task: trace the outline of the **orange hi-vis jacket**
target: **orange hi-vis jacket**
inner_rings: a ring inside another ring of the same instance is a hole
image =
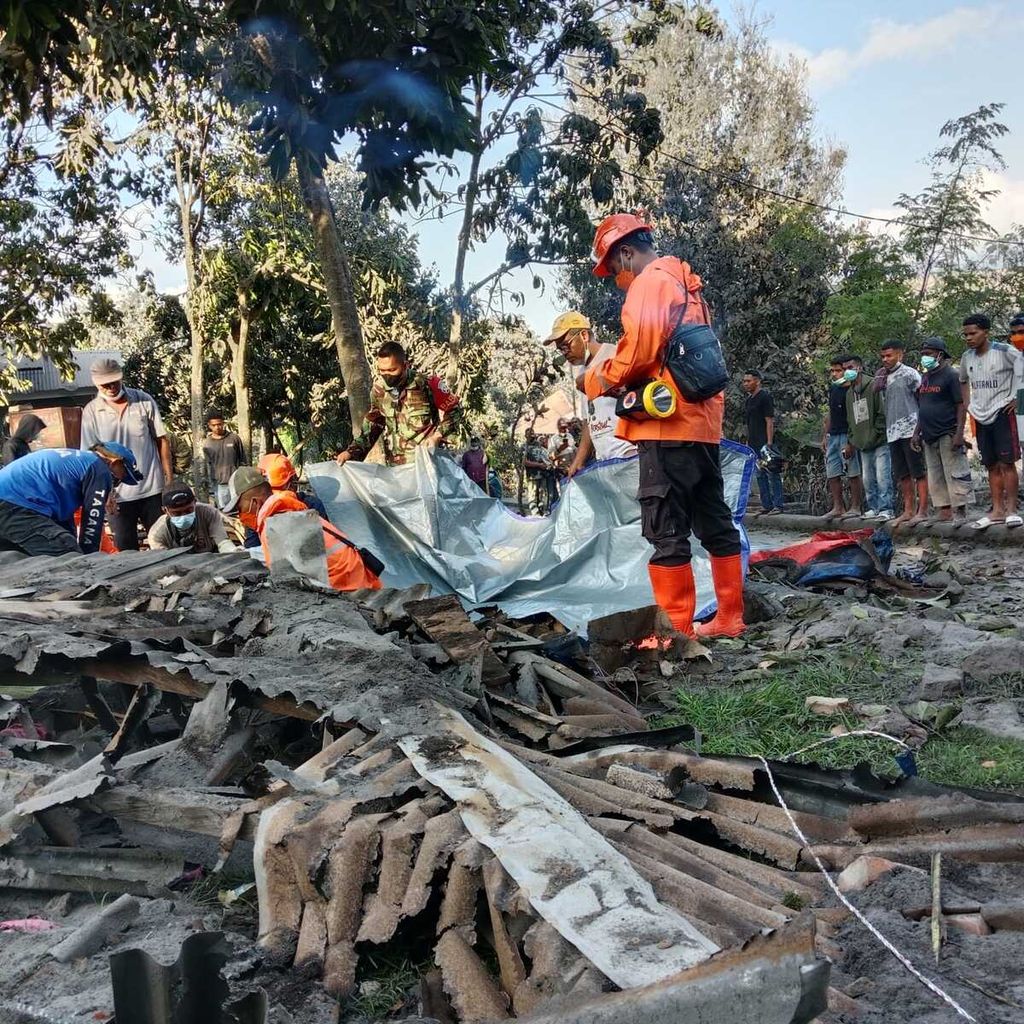
[[[585,394],[592,400],[622,386],[634,386],[653,378],[662,380],[677,392],[677,409],[669,418],[636,420],[619,418],[615,436],[633,442],[643,440],[666,441],[692,441],[718,444],[721,440],[725,397],[721,394],[700,402],[688,402],[679,395],[669,372],[661,369],[667,341],[675,329],[685,304],[684,323],[707,323],[706,308],[701,299],[702,279],[684,262],[671,256],[658,258],[637,275],[628,289],[621,316],[623,333],[612,358],[589,369],[584,376]]]
[[[322,518],[318,518],[322,528],[326,552],[328,579],[333,588],[340,591],[350,591],[362,589],[380,589],[382,585],[378,577],[367,568],[356,550],[338,539],[342,532]],[[270,566],[270,552],[264,536],[264,525],[271,516],[285,512],[308,511],[308,506],[291,490],[274,491],[257,513],[257,527],[267,565]]]

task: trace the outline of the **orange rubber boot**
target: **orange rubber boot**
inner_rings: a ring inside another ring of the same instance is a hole
[[[696,602],[695,586],[691,565],[687,564],[677,566],[647,565],[656,603],[666,614],[675,630],[688,638],[693,638],[693,618]]]
[[[743,615],[743,576],[742,555],[719,557],[711,556],[711,567],[718,608],[717,613],[709,622],[696,625],[697,638],[706,638],[739,637],[745,630]]]

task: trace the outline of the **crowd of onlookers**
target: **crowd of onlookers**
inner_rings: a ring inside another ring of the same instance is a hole
[[[577,418],[562,417],[557,420],[556,431],[550,434],[540,434],[530,427],[525,430],[525,442],[522,449],[522,458],[526,495],[526,509],[531,516],[547,515],[560,495],[564,482],[572,477],[588,460],[587,451],[580,446],[584,436],[584,424]]]
[[[859,355],[845,352],[830,359],[830,383],[821,443],[831,504],[825,517],[835,520],[859,518],[913,525],[936,521],[965,523],[975,496],[969,454],[976,453],[989,478],[989,508],[969,525],[979,531],[997,523],[1012,527],[1024,525],[1018,510],[1020,431],[1024,421],[1024,315],[1011,320],[1008,341],[992,341],[989,317],[978,313],[965,318],[961,327],[965,348],[957,366],[942,338],[932,336],[920,344],[918,358],[909,362],[905,344],[892,339],[880,345],[878,368],[870,372]],[[775,407],[756,370],[744,374],[748,441],[758,454],[758,485],[762,515],[776,514],[783,509],[782,454],[775,442]]]

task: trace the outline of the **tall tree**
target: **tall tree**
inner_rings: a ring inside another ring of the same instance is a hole
[[[624,55],[654,38],[663,20],[664,5],[645,3],[640,6],[614,0],[576,0],[536,6],[534,19],[513,38],[507,59],[496,74],[476,76],[472,84],[473,131],[478,140],[464,174],[452,165],[444,165],[434,177],[445,198],[435,206],[438,217],[458,213],[460,221],[451,291],[452,309],[449,336],[449,375],[459,377],[463,323],[481,297],[501,290],[506,275],[518,269],[562,263],[585,256],[589,248],[590,208],[610,201],[623,175],[618,153],[624,143],[642,165],[662,138],[657,111],[647,104]],[[497,233],[506,241],[501,262],[474,281],[467,281],[467,260],[474,246]],[[710,13],[699,8],[690,22],[699,33],[715,34],[718,24]],[[578,89],[599,100],[589,108],[566,109]],[[541,287],[541,278],[534,276],[534,287]]]
[[[998,192],[983,186],[983,171],[1002,169],[1006,165],[995,143],[1009,131],[997,118],[1004,103],[984,104],[972,113],[946,122],[940,130],[940,138],[950,140],[931,155],[932,181],[922,192],[912,196],[903,193],[896,201],[896,206],[904,210],[902,234],[905,246],[919,261],[920,284],[914,308],[911,331],[915,330],[920,321],[930,281],[935,272],[959,270],[979,249],[978,242],[963,236],[993,235],[993,229],[984,221],[983,208]]]
[[[0,121],[0,334],[3,355],[9,361],[2,371],[5,388],[17,386],[12,364],[20,356],[45,352],[66,368],[72,346],[86,336],[83,316],[91,304],[102,303],[105,282],[131,260],[118,192],[134,180],[130,168],[101,145],[101,130],[76,99],[63,94],[53,99],[50,128],[40,113],[23,121],[13,114]]]
[[[333,328],[353,421],[357,421],[368,408],[370,383],[348,257],[330,200],[323,172],[343,135],[355,133],[365,199],[372,206],[386,199],[399,208],[420,202],[430,153],[447,156],[474,148],[472,120],[463,103],[462,90],[478,75],[495,74],[512,34],[532,17],[531,0],[491,0],[484,4],[463,0],[427,0],[402,6],[383,0],[360,4],[321,0],[228,0],[228,14],[241,25],[233,70],[234,96],[260,110],[253,122],[273,173],[281,179],[294,161],[315,238],[332,315]]]
[[[646,169],[623,145],[617,154],[625,173],[614,197],[618,208],[644,210],[654,226],[661,251],[687,260],[702,277],[730,363],[736,367],[758,366],[770,377],[781,407],[803,410],[813,404],[814,350],[821,342],[819,326],[839,256],[835,227],[820,210],[779,198],[780,193],[822,204],[836,193],[845,154],[819,142],[801,66],[776,55],[761,24],[745,17],[710,36],[686,17],[661,30],[651,44],[636,51],[630,66],[648,102],[659,110],[664,138]],[[617,328],[622,296],[591,276],[588,266],[576,266],[564,274],[564,301],[582,306],[598,323]],[[577,103],[591,114],[597,102],[581,88]],[[730,394],[730,417],[735,418],[739,408],[737,396]]]

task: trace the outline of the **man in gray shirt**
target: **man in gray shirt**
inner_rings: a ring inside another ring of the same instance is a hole
[[[902,523],[919,524],[927,517],[928,492],[925,462],[920,448],[915,449],[912,442],[917,429],[919,412],[917,392],[921,382],[921,376],[917,371],[903,362],[904,346],[900,341],[891,340],[883,343],[880,350],[882,365],[875,379],[875,388],[884,393],[887,440],[891,458],[892,474],[899,487],[903,502],[903,512],[893,523],[894,528]]]
[[[115,359],[102,359],[92,365],[91,377],[98,394],[83,410],[80,447],[86,451],[99,442],[116,441],[134,452],[142,481],[137,485],[118,484],[114,496],[116,506],[110,517],[110,525],[119,550],[139,550],[139,523],[147,533],[162,514],[161,495],[164,485],[172,479],[171,450],[159,410],[153,398],[143,390],[123,387],[123,370]]]
[[[981,313],[964,318],[962,333],[967,347],[960,364],[960,379],[964,402],[974,422],[976,439],[981,460],[988,472],[993,511],[972,524],[973,529],[982,530],[993,524],[1005,523],[1006,527],[1020,527],[1024,522],[1018,512],[1018,475],[1016,464],[1020,451],[1016,417],[1018,394],[1024,386],[1024,357],[1013,346],[989,340],[990,319]]]

